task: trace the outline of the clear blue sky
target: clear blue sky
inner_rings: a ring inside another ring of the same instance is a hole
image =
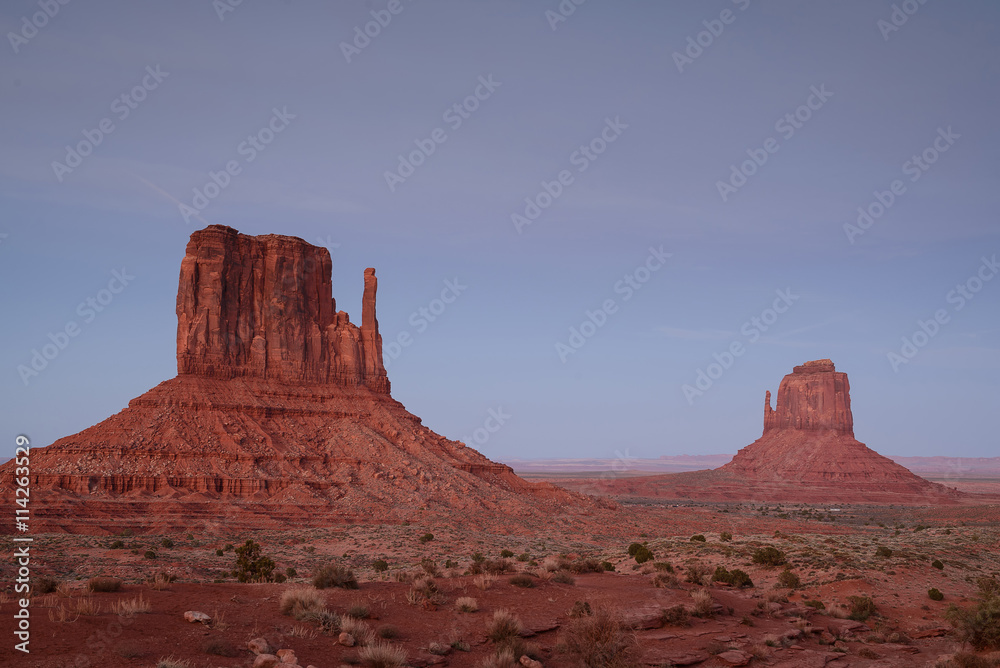
[[[175,372],[175,292],[187,236],[207,223],[227,224],[249,234],[283,233],[331,247],[337,303],[358,321],[364,267],[375,266],[380,279],[378,313],[385,344],[407,331],[413,340],[389,365],[394,396],[445,437],[465,438],[490,457],[605,457],[734,452],[761,434],[763,394],[800,362],[828,357],[851,376],[857,437],[885,454],[991,456],[1000,453],[995,417],[1000,391],[1000,279],[989,281],[959,310],[949,291],[973,278],[1000,249],[999,225],[1000,7],[991,1],[928,2],[903,21],[889,0],[806,3],[788,1],[638,2],[590,0],[556,23],[557,0],[488,2],[417,0],[353,2],[248,0],[224,13],[209,0],[176,3],[72,2],[44,21],[35,2],[16,0],[0,8],[0,199],[0,295],[4,316],[0,369],[1,455],[12,454],[18,432],[43,445],[100,421]],[[734,342],[745,350],[703,395],[687,399],[682,389]],[[563,363],[556,346],[609,298],[613,307],[602,327]],[[80,328],[42,372],[24,383],[18,369],[70,323]],[[887,357],[940,309],[947,319],[908,362],[894,369]],[[844,228],[896,181],[899,194],[875,222],[850,240]],[[214,173],[226,186],[189,222],[179,210]],[[419,316],[454,278],[466,289],[424,328]],[[493,408],[510,417],[480,445],[473,438]],[[435,151],[388,180],[418,140]],[[359,48],[345,48],[374,16],[387,24]],[[531,224],[515,226],[511,214],[525,215],[527,197],[547,205]],[[119,293],[100,293],[123,267],[132,277]],[[784,314],[768,314],[779,289],[794,295]],[[626,301],[625,275],[648,280]],[[672,257],[645,268],[652,246]],[[66,165],[68,144],[90,154]],[[86,299],[111,300],[91,317]],[[755,339],[753,317],[772,321]],[[926,151],[933,164],[911,162]]]

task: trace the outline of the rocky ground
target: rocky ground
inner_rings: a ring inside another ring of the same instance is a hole
[[[273,650],[290,649],[301,666],[371,665],[370,648],[384,642],[406,653],[405,665],[478,666],[497,654],[498,644],[486,636],[496,610],[510,609],[523,626],[515,649],[546,666],[580,666],[570,647],[605,610],[621,621],[626,642],[634,633],[637,665],[928,666],[962,649],[943,615],[949,604],[973,605],[980,577],[1000,577],[1000,533],[995,506],[914,507],[846,506],[839,509],[799,506],[719,504],[639,504],[616,510],[619,521],[524,531],[499,521],[491,532],[465,529],[459,517],[406,524],[256,532],[201,531],[109,536],[35,535],[33,575],[53,579],[59,590],[33,598],[31,657],[14,652],[9,643],[0,649],[0,664],[31,666],[155,666],[168,657],[192,668],[265,664],[246,643],[262,637]],[[312,594],[329,613],[325,630],[319,617],[282,615],[282,598],[288,590],[310,589],[313,576],[329,563],[353,570],[358,589],[326,588]],[[232,577],[236,547],[251,537],[276,564],[275,573],[292,574],[284,583],[241,584]],[[718,567],[746,572],[754,586],[742,588],[711,580]],[[95,575],[122,579],[117,592],[87,592],[87,584]],[[853,596],[870,598],[875,610],[864,622],[851,620]],[[783,553],[784,565],[755,564],[754,553],[768,546]],[[641,565],[627,553],[630,543],[644,544],[653,556]],[[0,599],[3,615],[12,614],[16,602],[10,585]],[[462,596],[475,599],[474,612],[460,612],[455,605]],[[185,622],[187,611],[205,612],[209,623]],[[13,582],[12,565],[4,564],[3,582]],[[932,587],[944,594],[941,601],[927,596]],[[614,571],[591,572],[607,561]],[[388,569],[375,570],[380,558]]]

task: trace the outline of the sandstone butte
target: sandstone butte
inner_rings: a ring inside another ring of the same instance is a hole
[[[832,360],[822,359],[796,366],[780,383],[775,408],[771,408],[771,392],[765,393],[763,434],[760,438],[740,450],[730,462],[717,469],[616,480],[606,484],[603,490],[609,493],[666,498],[748,502],[773,501],[812,503],[934,504],[959,502],[964,495],[951,488],[925,480],[855,439],[847,373],[837,371]]]
[[[460,511],[463,517],[549,518],[559,513],[586,514],[604,504],[544,483],[530,483],[472,449],[436,434],[391,397],[376,315],[376,270],[365,269],[361,327],[351,323],[346,312],[338,311],[332,293],[332,260],[328,251],[287,235],[246,236],[226,226],[213,225],[192,234],[181,265],[177,303],[177,375],[129,402],[127,408],[98,424],[31,453],[32,530],[95,533],[190,527],[287,528],[355,522],[402,521],[426,512]],[[13,461],[0,468],[0,485],[12,497]]]

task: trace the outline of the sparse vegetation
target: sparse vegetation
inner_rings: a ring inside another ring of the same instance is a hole
[[[876,606],[872,599],[866,596],[856,595],[848,597],[850,607],[848,617],[851,620],[863,622],[877,612]]]
[[[493,615],[487,623],[487,638],[495,644],[499,644],[519,636],[523,628],[521,621],[514,613],[506,609],[500,609],[495,611]]]
[[[723,531],[720,535],[720,541],[724,542],[728,542],[732,541],[733,535],[727,531]]]
[[[692,613],[694,616],[706,618],[711,617],[713,613],[714,603],[710,593],[705,590],[696,590],[691,592],[691,596],[694,602],[694,609]]]
[[[801,580],[799,575],[787,568],[778,575],[778,584],[779,586],[791,589],[798,589],[801,585]]]
[[[649,549],[647,545],[638,543],[631,543],[628,549],[628,554],[635,559],[636,563],[641,564],[653,560],[655,556],[653,552]]]
[[[120,579],[108,577],[94,577],[89,579],[87,585],[88,590],[92,592],[105,593],[116,592],[121,589],[122,583]]]
[[[575,578],[566,571],[558,571],[552,576],[551,581],[560,584],[575,585]]]
[[[943,562],[937,559],[936,558],[931,564],[931,566],[939,570],[943,570],[944,566]]]
[[[1000,649],[1000,583],[992,578],[980,578],[978,602],[974,607],[961,608],[953,604],[948,609],[946,617],[953,626],[959,639],[964,643],[968,643],[977,651]]]
[[[686,626],[690,625],[689,614],[686,608],[682,605],[677,605],[664,609],[661,619],[664,625],[671,626]]]
[[[463,597],[459,597],[455,602],[455,607],[457,611],[464,613],[472,613],[478,611],[478,603],[476,599],[472,597],[465,596]]]
[[[275,567],[275,562],[267,557],[261,555],[261,546],[249,538],[244,544],[234,550],[237,557],[233,576],[240,582],[265,582],[272,580],[272,573]]]
[[[212,655],[224,657],[236,657],[241,656],[241,651],[230,641],[224,638],[214,638],[207,642],[204,649],[205,653]]]
[[[514,586],[522,588],[532,588],[535,586],[534,579],[530,576],[526,574],[520,574],[513,576],[509,579],[509,583]]]
[[[429,532],[420,536],[419,541],[422,543],[427,543],[434,540],[434,535]]]
[[[388,562],[382,559],[378,559],[373,562],[372,566],[373,570],[380,573],[388,570],[389,566]]]
[[[704,543],[707,540],[705,536],[701,534],[698,534],[691,536],[690,541],[693,542],[700,542]]]
[[[589,668],[630,668],[639,665],[640,649],[634,634],[628,631],[614,615],[605,609],[599,608],[593,615],[577,617],[569,623],[561,639],[560,648],[564,653],[570,656],[582,666]]]
[[[876,550],[876,556],[883,558],[891,558],[893,554],[893,550],[885,546],[878,546]]]
[[[315,575],[313,579],[313,586],[317,589],[325,589],[333,587],[348,589],[358,589],[358,582],[352,570],[338,564],[328,564],[320,569]]]
[[[762,548],[758,548],[752,556],[753,563],[769,567],[777,567],[786,563],[786,556],[784,552],[772,546],[767,546]]]
[[[738,588],[749,588],[754,586],[750,577],[745,571],[738,569],[729,571],[724,567],[720,565],[716,569],[712,577],[712,581],[724,582]]]
[[[388,643],[379,641],[368,645],[359,650],[358,656],[363,666],[367,668],[397,668],[404,665],[407,660],[407,653],[402,647]]]
[[[317,589],[305,587],[286,590],[281,597],[279,607],[281,614],[292,617],[297,620],[302,620],[310,613],[315,613],[325,609],[325,604],[322,596]]]
[[[944,595],[939,589],[935,588],[930,588],[928,591],[928,597],[932,600],[936,601],[940,601],[944,599]]]

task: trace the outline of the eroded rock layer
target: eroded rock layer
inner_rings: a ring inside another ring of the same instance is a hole
[[[31,451],[32,529],[99,533],[123,528],[213,526],[244,528],[320,526],[344,522],[401,521],[423,512],[450,511],[494,517],[544,517],[559,513],[587,513],[597,507],[592,500],[543,483],[529,483],[474,450],[432,432],[389,395],[376,314],[376,281],[374,269],[365,270],[361,328],[334,308],[330,254],[297,238],[273,235],[250,238],[226,227],[213,226],[192,235],[181,269],[177,303],[178,376],[133,399],[123,411],[90,428]],[[0,468],[0,489],[12,487],[12,461]]]

